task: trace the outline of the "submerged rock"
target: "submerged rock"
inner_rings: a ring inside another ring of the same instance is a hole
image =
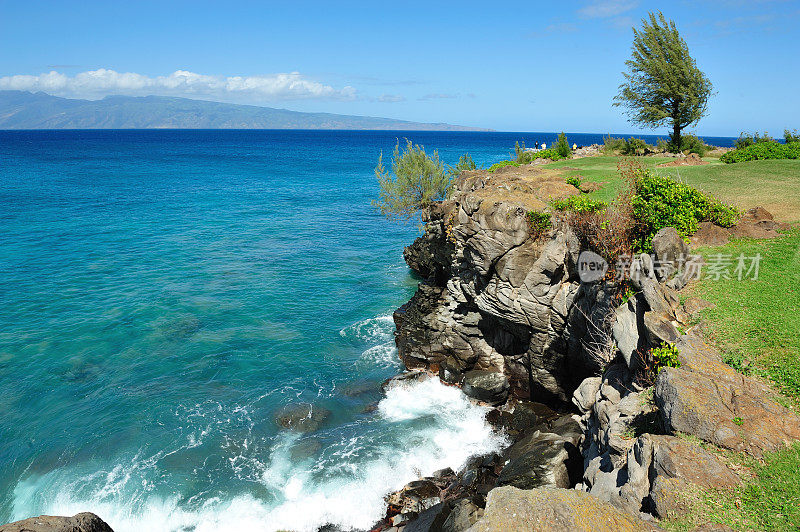
[[[282,428],[304,433],[315,431],[319,429],[331,414],[330,410],[320,406],[316,406],[309,403],[300,403],[298,404],[288,405],[279,410],[275,419],[277,424]]]
[[[113,532],[112,528],[99,517],[91,512],[84,512],[71,517],[51,516],[44,515],[15,522],[0,526],[0,532]]]

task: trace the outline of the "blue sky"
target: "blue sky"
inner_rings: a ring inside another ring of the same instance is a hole
[[[694,130],[705,135],[736,135],[742,130],[765,130],[779,136],[785,127],[800,128],[800,3],[788,1],[678,1],[667,4],[632,0],[565,2],[375,2],[169,2],[53,2],[0,0],[0,88],[34,89],[70,97],[98,98],[108,94],[163,94],[313,111],[382,116],[418,121],[455,123],[510,131],[637,132],[611,103],[630,52],[632,28],[649,10],[660,9],[676,22],[698,63],[716,86],[709,113]]]

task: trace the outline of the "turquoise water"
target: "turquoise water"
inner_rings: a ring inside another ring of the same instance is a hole
[[[400,370],[393,344],[391,312],[410,297],[417,284],[402,261],[402,249],[418,232],[417,224],[386,222],[369,205],[377,190],[372,172],[379,150],[391,151],[394,133],[229,131],[0,132],[0,523],[43,513],[68,514],[88,510],[98,513],[117,530],[312,530],[328,522],[347,527],[368,527],[383,511],[382,495],[421,474],[462,463],[470,454],[495,448],[500,443],[483,422],[481,409],[469,405],[457,391],[433,381],[380,394],[378,383]],[[412,136],[451,163],[468,150],[480,164],[503,160],[519,135],[474,133],[419,133]],[[279,430],[274,415],[282,406],[305,401],[332,412],[319,432],[301,435]]]

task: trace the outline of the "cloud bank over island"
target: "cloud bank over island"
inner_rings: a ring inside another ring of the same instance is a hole
[[[98,99],[111,95],[143,96],[149,95],[189,97],[200,97],[223,101],[249,103],[301,100],[349,101],[358,98],[356,89],[350,86],[338,88],[305,77],[298,72],[281,73],[253,76],[220,76],[201,74],[185,70],[178,70],[166,76],[151,76],[130,72],[119,72],[109,69],[101,68],[83,72],[70,76],[53,70],[39,75],[16,75],[0,77],[0,90],[19,90],[35,92],[39,91],[56,96],[90,99]]]

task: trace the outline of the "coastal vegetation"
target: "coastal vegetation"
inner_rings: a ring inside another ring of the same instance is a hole
[[[623,73],[625,80],[614,100],[614,105],[624,107],[631,122],[645,127],[656,128],[667,124],[671,126],[670,151],[677,152],[682,151],[681,130],[697,122],[706,114],[708,101],[713,89],[711,81],[697,66],[673,20],[667,20],[661,12],[649,14],[649,19],[642,21],[642,27],[634,30],[632,57],[626,62],[627,72]]]
[[[391,164],[391,171],[387,171],[383,163],[383,154],[381,153],[374,171],[379,183],[379,199],[373,202],[383,215],[391,218],[396,216],[408,218],[437,201],[445,198],[451,185],[451,176],[445,170],[436,150],[430,156],[426,153],[424,147],[413,144],[411,140],[407,140],[401,153],[399,140],[394,149]],[[459,164],[468,165],[471,159],[462,158]]]
[[[794,141],[787,143],[780,143],[773,140],[760,140],[723,154],[720,158],[721,162],[729,164],[755,160],[776,159],[800,159],[800,142]]]

